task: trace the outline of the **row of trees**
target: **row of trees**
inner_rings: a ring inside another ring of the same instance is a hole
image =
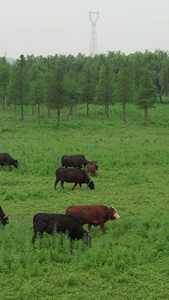
[[[133,102],[137,104],[144,109],[144,124],[146,124],[146,120],[148,113],[148,109],[154,105],[156,101],[162,102],[163,96],[168,96],[169,90],[169,57],[168,53],[157,49],[154,53],[147,51],[144,53],[138,52],[126,56],[126,55],[120,52],[110,52],[107,54],[96,55],[95,57],[85,56],[81,54],[75,57],[71,55],[59,55],[44,57],[27,56],[26,59],[23,54],[12,64],[8,63],[5,57],[0,58],[0,98],[2,102],[2,109],[4,109],[5,102],[9,105],[14,104],[15,109],[18,104],[21,108],[21,120],[24,120],[24,105],[31,105],[33,110],[34,106],[38,105],[38,122],[40,122],[40,106],[45,105],[48,109],[48,115],[50,118],[50,109],[56,109],[57,113],[57,123],[56,127],[58,128],[60,124],[60,112],[63,107],[68,107],[68,118],[72,113],[73,107],[80,103],[86,103],[86,113],[88,117],[90,104],[101,105],[105,107],[106,116],[109,117],[109,106],[122,102],[123,120],[126,121],[125,110],[126,103]]]

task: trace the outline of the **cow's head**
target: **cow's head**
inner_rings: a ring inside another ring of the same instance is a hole
[[[89,164],[93,166],[94,166],[96,170],[98,170],[98,166],[95,161],[93,161]]]
[[[91,180],[89,180],[88,185],[91,190],[94,189],[94,182]]]
[[[9,221],[9,217],[5,215],[5,214],[2,209],[0,205],[0,222],[2,225],[6,225]]]
[[[18,168],[18,161],[16,160],[13,161],[13,166],[15,166],[15,168]]]
[[[111,207],[110,205],[109,212],[109,219],[112,220],[116,220],[120,219],[120,216],[117,212],[117,211],[113,205]]]
[[[0,221],[3,226],[4,224],[4,226],[9,223],[9,217],[5,215]]]

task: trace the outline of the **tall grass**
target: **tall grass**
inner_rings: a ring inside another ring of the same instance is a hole
[[[0,227],[0,289],[4,299],[97,299],[168,299],[169,285],[167,280],[169,272],[168,262],[169,240],[168,202],[169,188],[168,182],[169,166],[169,139],[168,106],[159,105],[150,111],[147,127],[143,127],[143,112],[131,105],[127,107],[127,123],[122,122],[122,109],[119,105],[110,108],[110,118],[106,119],[103,108],[91,106],[88,119],[86,115],[86,107],[82,105],[75,108],[72,116],[67,121],[67,111],[63,110],[61,116],[61,129],[56,129],[56,113],[52,112],[51,118],[48,120],[46,109],[42,109],[41,124],[37,122],[36,115],[32,116],[30,107],[25,108],[25,122],[20,122],[20,112],[14,113],[9,106],[4,112],[0,111],[0,130],[1,152],[8,152],[11,156],[19,161],[19,168],[0,167],[0,203],[6,214],[10,216],[10,222],[4,229]],[[100,227],[92,227],[92,247],[88,248],[83,241],[75,241],[71,247],[68,237],[58,234],[52,236],[45,234],[42,239],[37,238],[34,246],[30,245],[33,234],[32,220],[34,214],[38,212],[64,213],[67,206],[76,204],[103,204],[109,206],[114,204],[121,217],[119,221],[110,221],[105,224],[107,234],[103,235]],[[64,191],[59,184],[54,191],[55,171],[61,164],[61,157],[66,154],[84,154],[88,160],[96,160],[98,167],[97,176],[93,178],[95,185],[95,190],[90,190],[86,185],[78,186],[72,191],[73,184],[66,182]]]

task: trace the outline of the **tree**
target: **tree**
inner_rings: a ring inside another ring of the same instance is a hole
[[[49,107],[57,110],[57,123],[56,128],[59,128],[60,126],[60,109],[66,105],[66,94],[64,78],[64,65],[58,61],[57,64],[53,70],[49,73],[48,92],[49,100],[48,99]]]
[[[89,63],[85,63],[87,64],[85,65],[82,73],[82,102],[87,104],[87,118],[89,114],[89,104],[93,103],[94,96],[95,94],[95,90],[94,79],[92,71],[91,66]]]
[[[36,59],[34,63],[30,66],[28,73],[29,91],[27,96],[28,100],[28,101],[32,106],[32,115],[34,112],[34,106],[37,105],[38,107],[38,121],[40,124],[40,105],[45,102],[46,96],[47,86],[46,82],[45,73],[42,69],[43,61]],[[42,62],[41,64],[39,63]]]
[[[65,98],[66,104],[69,108],[69,110],[67,118],[68,120],[69,116],[73,114],[73,108],[79,101],[80,95],[81,97],[81,92],[78,84],[75,79],[74,77],[73,79],[74,73],[70,71],[66,73],[64,77],[65,94]]]
[[[147,65],[149,70],[150,72],[151,70],[151,75],[153,83],[153,84],[157,86],[157,92],[159,96],[160,101],[162,104],[162,88],[161,83],[163,86],[163,84],[160,80],[160,75],[162,68],[163,65],[164,67],[164,61],[165,63],[168,56],[167,52],[162,51],[158,49],[153,53],[146,51],[144,55],[144,65]]]
[[[26,97],[28,89],[28,87],[26,75],[27,75],[26,62],[24,55],[21,55],[19,60],[16,61],[12,68],[11,73],[9,85],[8,102],[8,104],[14,103],[16,109],[16,105],[19,104],[21,108],[21,119],[23,122],[24,118],[23,105],[26,104]]]
[[[46,91],[44,79],[44,75],[41,73],[39,73],[36,77],[36,78],[34,82],[32,82],[29,94],[30,103],[32,103],[32,105],[37,105],[38,107],[38,121],[40,124],[40,105],[45,102],[44,101],[46,93]]]
[[[143,53],[139,52],[135,52],[134,54],[130,54],[128,57],[129,61],[130,61],[133,75],[135,81],[135,85],[137,89],[138,87],[140,82],[140,78],[142,74],[142,70],[145,65],[144,58],[145,55]]]
[[[126,56],[125,57],[124,53],[122,53],[119,51],[117,52],[108,52],[108,56],[109,64],[110,62],[112,66],[112,70],[115,75],[117,75],[123,64],[123,62]]]
[[[157,87],[154,85],[152,80],[150,71],[146,68],[145,67],[144,72],[140,80],[140,84],[138,90],[137,98],[137,102],[140,107],[140,108],[144,109],[144,127],[146,124],[146,122],[148,114],[148,109],[154,105],[156,103],[157,99]]]
[[[162,95],[168,96],[169,92],[169,57],[168,57],[163,60],[161,69],[159,75],[159,82],[161,87],[161,91]]]
[[[123,63],[122,67],[120,69],[118,74],[117,75],[117,79],[115,91],[115,99],[120,102],[122,103],[123,111],[123,120],[125,123],[126,119],[126,103],[132,101],[134,93],[134,83],[132,73],[132,69],[130,64],[128,60],[126,59]]]
[[[96,92],[96,104],[103,105],[105,106],[105,112],[108,119],[109,117],[109,105],[112,104],[113,104],[113,84],[114,82],[113,77],[113,73],[110,65],[108,60],[106,60],[104,65],[101,66],[100,73],[99,81],[98,82]]]
[[[0,59],[0,96],[2,99],[2,110],[4,110],[5,103],[5,99],[7,95],[7,89],[9,81],[10,65],[6,60],[6,59],[7,58],[3,57],[1,58]]]

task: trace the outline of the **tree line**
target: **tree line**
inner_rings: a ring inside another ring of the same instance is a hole
[[[126,122],[126,103],[133,102],[144,110],[144,125],[146,125],[146,121],[148,114],[148,109],[154,105],[157,101],[163,103],[164,99],[169,93],[169,53],[165,51],[157,50],[153,53],[146,50],[144,53],[140,52],[136,52],[133,54],[126,55],[120,52],[109,52],[106,54],[100,54],[93,57],[79,54],[76,57],[71,55],[58,55],[45,57],[41,56],[37,57],[33,55],[25,57],[22,55],[12,64],[8,63],[5,57],[0,57],[0,96],[3,111],[6,105],[14,105],[14,110],[19,105],[21,109],[21,120],[24,121],[24,106],[31,105],[33,111],[36,105],[38,108],[38,122],[40,122],[40,108],[42,104],[47,107],[49,118],[51,109],[57,110],[57,122],[56,127],[60,127],[60,112],[63,107],[68,107],[68,117],[72,114],[73,109],[76,105],[81,103],[86,104],[86,115],[89,116],[89,108],[90,104],[100,105],[104,106],[106,116],[109,117],[109,107],[119,102],[122,104],[122,111],[123,121]]]

